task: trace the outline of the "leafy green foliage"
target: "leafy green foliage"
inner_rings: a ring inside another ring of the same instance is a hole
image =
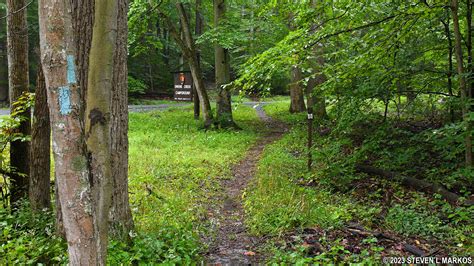
[[[273,144],[267,146],[258,166],[258,171],[255,182],[245,194],[244,204],[247,216],[247,223],[252,232],[259,234],[266,234],[277,235],[292,229],[315,225],[326,227],[336,227],[351,219],[348,202],[324,190],[317,190],[299,186],[298,181],[304,177],[306,170],[305,149],[303,141],[305,132],[301,126],[297,126],[280,140]],[[282,112],[282,108],[286,111],[287,105],[282,103],[276,103],[264,107],[269,114],[274,115]],[[298,115],[291,115],[287,121],[294,121]]]
[[[11,114],[0,119],[0,175],[3,175],[3,179],[0,183],[0,190],[2,194],[2,200],[6,201],[8,199],[4,196],[8,194],[8,173],[15,173],[16,170],[9,166],[9,144],[13,141],[19,141],[23,142],[31,140],[31,136],[22,134],[17,130],[20,126],[22,122],[28,119],[24,112],[31,108],[34,102],[34,95],[30,93],[23,93],[13,105]]]
[[[0,264],[12,265],[37,264],[67,264],[66,244],[60,237],[55,234],[54,215],[51,211],[43,211],[37,214],[32,214],[28,204],[26,202],[12,214],[10,209],[0,208]]]
[[[139,80],[136,79],[131,76],[128,76],[128,95],[133,97],[134,96],[144,95],[148,88],[146,84],[143,81]]]
[[[387,227],[397,232],[407,236],[434,236],[442,238],[445,233],[446,235],[447,227],[443,226],[441,220],[436,216],[426,211],[418,211],[412,207],[403,207],[399,205],[394,205],[389,211],[385,221]]]
[[[240,159],[248,147],[255,141],[257,134],[253,131],[257,118],[254,110],[244,106],[236,106],[234,113],[235,119],[244,130],[238,131],[205,131],[198,129],[198,123],[193,118],[192,110],[188,107],[176,107],[169,110],[150,113],[134,113],[130,115],[130,181],[131,205],[138,233],[138,242],[128,251],[119,245],[115,245],[114,250],[118,250],[117,256],[113,255],[113,261],[162,261],[172,263],[183,264],[198,260],[198,253],[207,248],[199,243],[199,234],[206,232],[207,224],[203,218],[206,212],[206,207],[218,191],[220,178],[227,178],[230,174],[230,167]]]
[[[292,125],[293,129],[279,141],[267,148],[259,166],[258,179],[246,194],[247,221],[251,229],[260,234],[281,235],[299,228],[326,228],[331,231],[349,221],[355,221],[374,230],[385,232],[394,232],[404,237],[421,238],[442,242],[457,254],[465,254],[472,245],[471,238],[473,207],[454,207],[445,201],[419,192],[407,191],[392,180],[371,179],[354,171],[354,165],[363,163],[374,165],[420,178],[428,172],[434,180],[447,185],[450,180],[435,174],[436,170],[444,169],[445,173],[455,173],[462,161],[462,143],[456,130],[463,130],[454,125],[434,129],[420,121],[406,124],[390,118],[385,123],[376,105],[346,104],[344,110],[338,105],[329,106],[330,114],[339,118],[335,121],[316,121],[320,134],[315,134],[315,147],[313,151],[313,171],[307,173],[305,148],[306,130],[303,114],[289,114],[286,110],[288,103],[276,102],[264,107],[267,113]],[[384,247],[374,239],[366,239],[360,252],[351,251],[334,240],[318,239],[328,249],[316,255],[310,255],[308,245],[304,243],[271,247],[273,262],[281,264],[305,264],[341,261],[350,262],[379,262]],[[388,203],[387,196],[392,190],[394,195]],[[370,112],[353,111],[366,107]],[[334,218],[330,215],[339,213],[343,215]],[[471,192],[464,191],[468,197]],[[441,151],[446,146],[445,154]]]
[[[189,231],[183,230],[180,231],[173,227],[167,227],[165,226],[157,232],[149,234],[139,233],[133,237],[133,243],[131,246],[125,243],[110,241],[109,250],[108,263],[112,265],[128,264],[154,264],[158,262],[165,264],[184,264],[188,265],[197,260],[200,249],[199,243],[197,242],[198,236],[194,235],[190,229]]]

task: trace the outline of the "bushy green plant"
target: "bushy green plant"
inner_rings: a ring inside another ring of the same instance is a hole
[[[390,208],[385,221],[385,225],[390,229],[407,236],[418,236],[442,238],[447,232],[447,227],[437,216],[425,211],[418,210],[412,206],[404,207],[398,204]]]
[[[67,264],[66,244],[60,237],[55,234],[54,215],[51,211],[45,210],[37,214],[32,213],[28,203],[24,202],[20,207],[13,212],[11,210],[2,208],[0,210],[0,264],[5,265],[43,264],[47,265],[54,264]]]
[[[25,111],[32,107],[34,100],[34,95],[30,93],[26,92],[20,96],[16,102],[14,102],[11,114],[0,119],[0,176],[2,176],[2,180],[0,182],[0,188],[2,200],[7,203],[6,195],[9,193],[8,186],[8,178],[10,174],[15,172],[16,169],[11,168],[9,162],[9,151],[8,153],[9,144],[14,141],[19,141],[23,142],[31,140],[31,136],[22,134],[18,129],[23,121],[24,121],[30,118],[24,115]]]
[[[128,95],[132,97],[137,97],[137,96],[145,94],[148,89],[148,86],[142,81],[131,76],[128,76]]]
[[[159,263],[170,264],[188,265],[200,259],[198,253],[201,249],[198,241],[198,237],[190,230],[182,230],[172,227],[162,227],[159,231],[148,234],[140,233],[133,237],[133,244],[129,245],[125,243],[115,241],[111,241],[109,248],[108,264],[113,265],[126,265],[135,264],[146,265]]]

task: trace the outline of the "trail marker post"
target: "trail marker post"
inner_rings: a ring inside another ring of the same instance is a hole
[[[313,162],[312,156],[313,136],[313,123],[314,119],[313,108],[312,106],[308,106],[307,112],[308,137],[307,135],[307,165],[308,171],[311,171],[312,166]]]

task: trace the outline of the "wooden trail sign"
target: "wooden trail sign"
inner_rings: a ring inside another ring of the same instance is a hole
[[[179,101],[193,101],[193,81],[192,76],[190,72],[182,71],[184,72],[175,72],[174,75],[174,100]]]

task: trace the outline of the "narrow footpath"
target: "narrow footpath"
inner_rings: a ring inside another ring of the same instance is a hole
[[[255,108],[259,117],[266,127],[266,134],[258,140],[248,152],[245,158],[232,168],[232,179],[222,180],[221,184],[223,191],[221,198],[217,200],[222,204],[217,208],[209,210],[212,216],[215,220],[216,228],[215,236],[209,241],[210,248],[205,260],[205,264],[210,265],[244,265],[260,263],[264,261],[264,255],[258,252],[259,248],[263,243],[263,239],[250,235],[244,223],[244,209],[242,203],[242,194],[253,178],[256,172],[256,166],[266,145],[270,144],[280,138],[287,130],[286,124],[273,120],[263,112],[262,105],[256,105]]]

